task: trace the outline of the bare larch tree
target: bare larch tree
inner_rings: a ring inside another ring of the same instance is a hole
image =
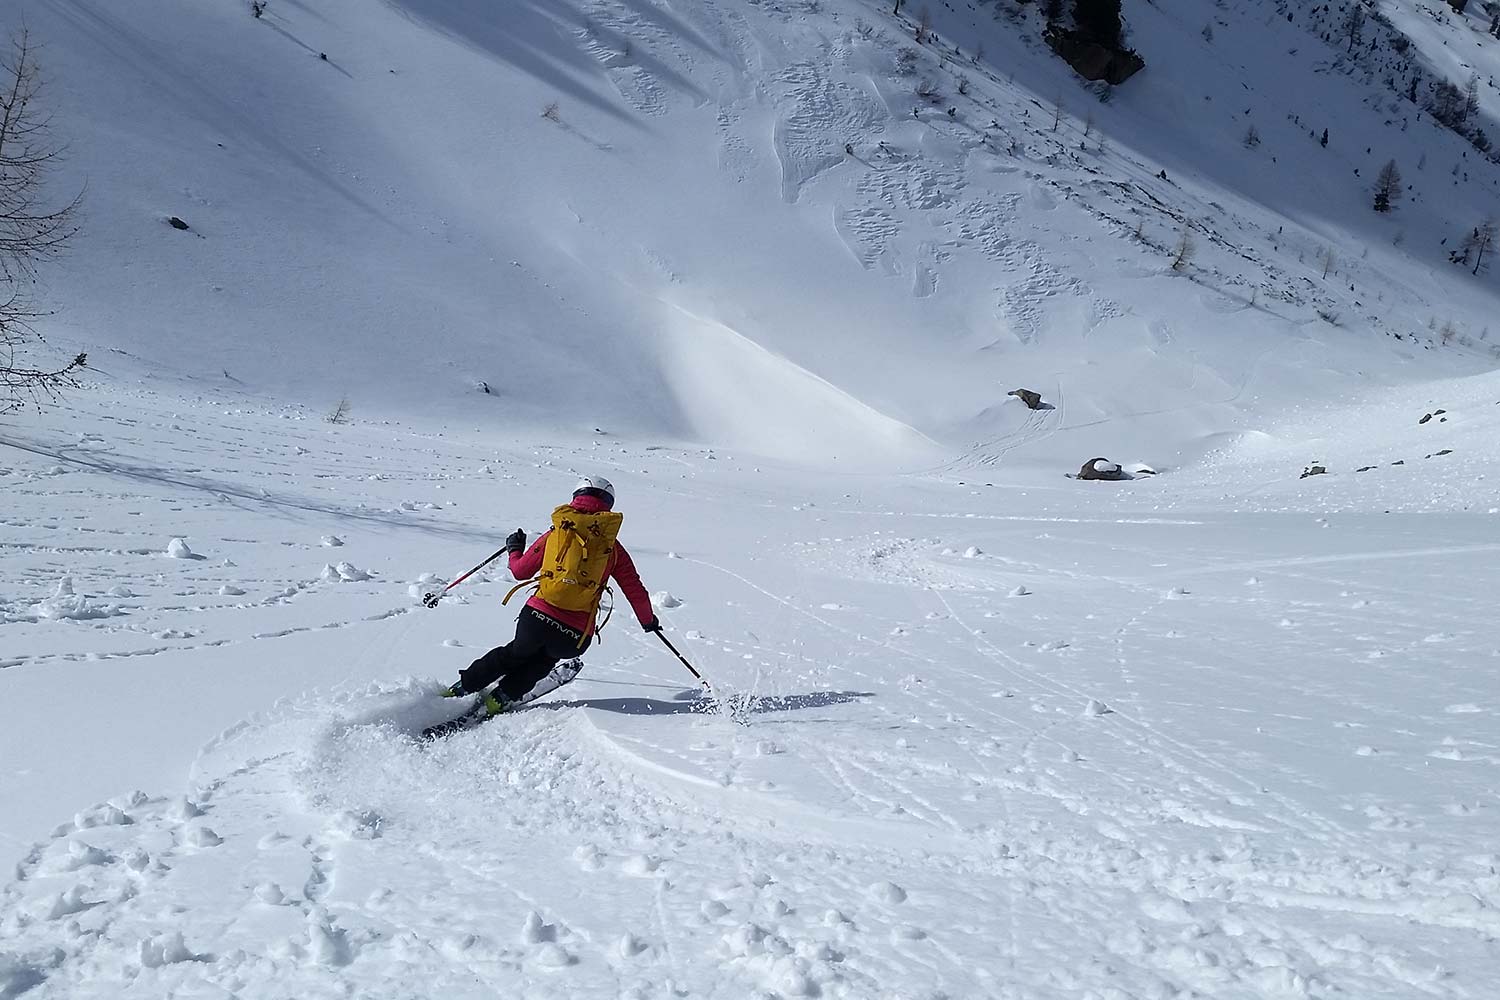
[[[81,194],[65,204],[49,206],[42,191],[48,174],[58,163],[63,149],[50,135],[51,116],[43,112],[37,100],[42,88],[35,47],[25,29],[12,38],[9,53],[0,56],[0,412],[19,407],[77,384],[77,377],[86,364],[85,354],[52,364],[26,357],[43,343],[31,322],[47,314],[30,297],[39,265],[57,256],[75,231]]]

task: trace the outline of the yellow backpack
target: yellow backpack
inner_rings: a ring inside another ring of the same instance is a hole
[[[564,504],[556,508],[552,516],[553,529],[546,542],[541,568],[536,577],[512,590],[506,601],[526,583],[535,582],[538,596],[558,609],[596,613],[606,586],[605,579],[623,518],[621,513],[611,511],[585,512]]]

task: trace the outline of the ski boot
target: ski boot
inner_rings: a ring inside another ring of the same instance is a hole
[[[491,691],[484,694],[476,706],[475,715],[481,719],[488,719],[505,712],[511,708],[513,703],[497,691]]]
[[[513,702],[496,690],[481,693],[470,714],[477,719],[487,719],[504,712],[513,706]],[[443,698],[462,698],[476,693],[466,690],[461,679],[441,692]]]

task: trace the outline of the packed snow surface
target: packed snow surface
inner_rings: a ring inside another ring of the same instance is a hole
[[[1455,419],[1424,440],[1426,398],[1341,413],[1344,437],[1317,439],[1329,475],[1296,479],[1303,449],[1258,447],[1179,473],[1107,485],[1055,478],[993,486],[954,476],[817,475],[735,455],[598,440],[540,443],[385,424],[335,427],[294,410],[130,394],[77,397],[68,419],[97,429],[88,448],[42,427],[0,433],[5,508],[0,639],[0,841],[14,862],[0,892],[0,994],[8,997],[331,996],[1317,997],[1484,997],[1500,971],[1500,802],[1500,630],[1493,613],[1498,521],[1483,477],[1493,464],[1500,382],[1473,380],[1436,388]],[[486,556],[513,521],[535,530],[584,469],[615,481],[630,548],[673,639],[739,712],[711,712],[686,671],[621,611],[573,685],[529,708],[431,746],[413,734],[455,711],[437,687],[510,630],[503,573],[485,571],[428,611],[418,596]],[[358,572],[324,573],[324,536],[336,531]],[[191,537],[203,560],[162,559],[160,537]],[[34,613],[83,601],[113,616]]]

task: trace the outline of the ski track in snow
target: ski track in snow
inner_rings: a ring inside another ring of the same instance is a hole
[[[138,398],[140,434],[110,442],[114,458],[50,476],[52,445],[6,450],[11,494],[40,516],[16,517],[1,588],[9,681],[32,683],[85,670],[77,718],[159,718],[132,685],[207,685],[205,711],[225,732],[203,735],[187,788],[161,783],[84,808],[21,854],[0,895],[0,984],[14,996],[158,996],[212,989],[308,996],[494,995],[919,995],[1272,995],[1477,996],[1496,933],[1492,787],[1500,751],[1489,732],[1499,637],[1485,602],[1450,581],[1486,572],[1493,547],[1454,524],[1414,537],[1329,531],[1302,514],[1283,515],[1285,538],[1213,505],[1166,514],[1083,492],[997,513],[943,480],[858,480],[863,504],[838,479],[795,504],[766,501],[764,478],[731,459],[602,443],[528,450],[352,427],[278,447],[276,415],[244,412],[222,430],[203,424],[148,478],[137,473],[156,435],[179,434]],[[525,710],[430,746],[410,736],[454,711],[435,686],[509,627],[489,574],[428,613],[416,599],[490,532],[495,487],[540,512],[579,466],[611,468],[626,497],[628,539],[683,649],[723,691],[749,699],[745,725],[700,710],[684,673],[626,625],[610,633],[572,687]],[[15,612],[52,595],[65,574],[76,597],[117,602],[116,618],[44,620]],[[737,544],[702,549],[691,517],[704,502],[735,515]],[[193,451],[233,448],[243,467],[210,484],[192,479]],[[113,754],[149,770],[145,751],[104,738],[81,765],[96,770]],[[356,573],[323,575],[331,537]],[[203,561],[165,558],[171,537],[183,537]],[[10,739],[57,740],[6,716]],[[25,768],[5,794],[45,795]],[[114,515],[99,517],[92,495],[110,495]]]

